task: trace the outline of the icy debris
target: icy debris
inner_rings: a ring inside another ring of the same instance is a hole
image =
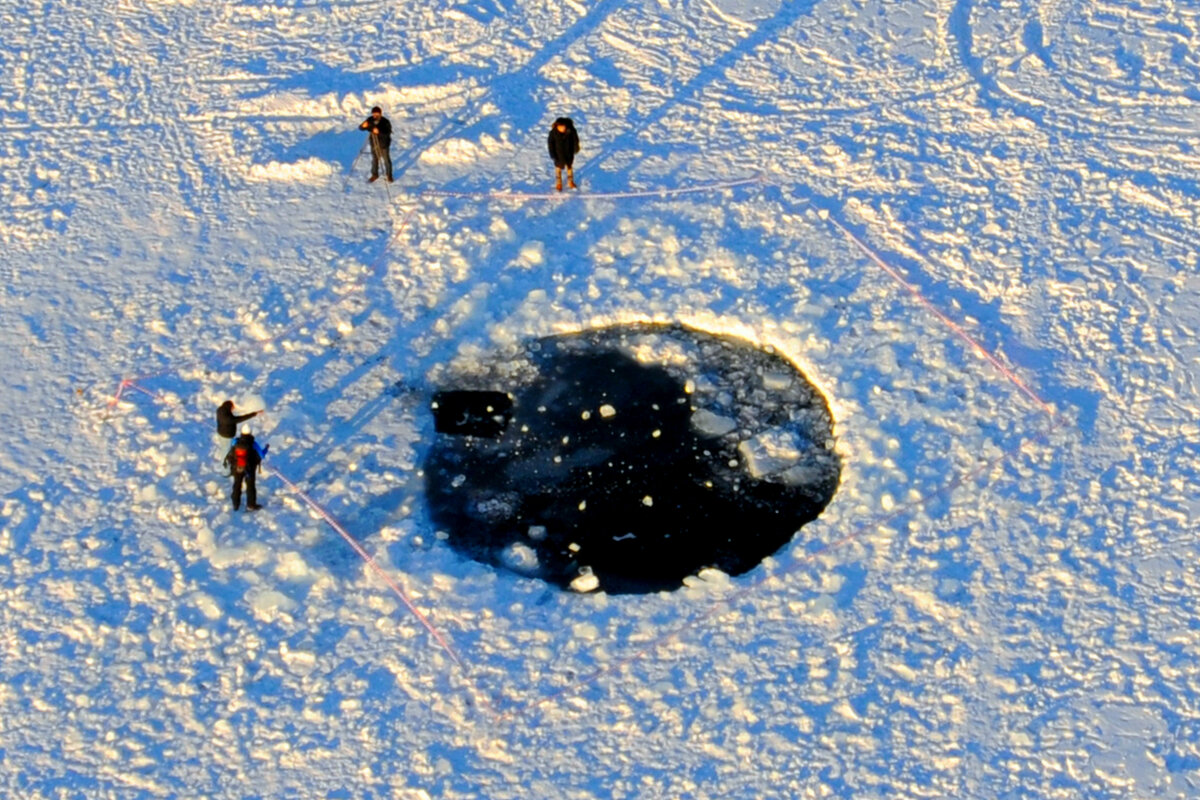
[[[730,578],[728,574],[721,570],[714,567],[709,567],[703,569],[698,572],[697,577],[709,585],[715,587],[726,587],[730,585]]]
[[[296,603],[284,594],[275,590],[267,589],[252,589],[245,594],[244,598],[255,617],[264,622],[273,622],[282,615],[290,614],[296,607]]]
[[[704,436],[716,438],[724,435],[736,429],[737,425],[736,420],[715,413],[706,409],[699,409],[691,415],[690,422],[693,429]]]
[[[820,459],[809,462],[795,465],[773,476],[776,479],[790,486],[796,486],[817,485],[829,471],[829,465]]]
[[[306,674],[312,671],[316,664],[316,656],[314,652],[307,650],[293,649],[284,641],[279,648],[280,656],[291,672],[298,674]]]
[[[540,541],[544,540],[547,534],[547,530],[544,526],[536,525],[528,528],[527,534],[530,539],[536,541]]]
[[[795,382],[794,376],[781,372],[764,372],[762,375],[762,382],[763,388],[769,391],[784,391],[792,388]]]
[[[421,152],[419,160],[423,165],[434,166],[454,166],[466,163],[474,163],[489,158],[502,158],[512,156],[515,150],[510,143],[488,134],[483,134],[476,140],[461,138],[447,138],[435,143]]]
[[[221,607],[213,597],[203,592],[196,592],[192,598],[192,603],[207,619],[212,620],[219,619],[223,613]]]
[[[487,520],[501,520],[511,518],[519,504],[519,499],[512,493],[503,493],[478,500],[474,505],[473,511],[476,518]]]
[[[727,588],[730,584],[729,576],[724,572],[716,568],[703,568],[695,575],[686,576],[683,580],[684,586],[693,589],[701,589],[705,591],[710,591],[723,588]]]
[[[477,751],[482,758],[495,761],[511,764],[515,762],[514,758],[506,751],[507,743],[500,739],[489,739],[491,740],[481,741],[476,744]]]
[[[514,542],[503,551],[501,558],[507,567],[521,573],[529,573],[536,572],[539,566],[539,561],[536,551],[524,543]]]
[[[292,551],[280,554],[274,571],[277,578],[284,580],[302,581],[307,580],[314,580],[316,576],[300,553]]]
[[[599,580],[593,573],[590,567],[580,567],[580,574],[570,582],[570,588],[574,591],[581,593],[587,593],[596,590],[599,586]]]
[[[576,639],[592,641],[598,639],[600,632],[596,625],[589,622],[581,622],[575,624],[572,630],[573,634]]]
[[[678,588],[684,577],[712,564],[738,575],[794,537],[798,526],[817,515],[837,485],[840,460],[819,447],[832,431],[827,405],[790,362],[748,342],[674,326],[629,325],[534,339],[512,352],[476,353],[441,378],[461,386],[440,392],[506,388],[514,406],[514,423],[495,441],[440,440],[425,462],[435,522],[455,528],[452,546],[474,558],[483,549],[500,568],[504,551],[517,541],[536,552],[536,576],[566,589],[589,585],[589,578],[573,584],[581,564],[589,564],[603,593],[644,593]],[[658,552],[655,576],[627,562],[643,543]],[[512,515],[483,514],[482,500],[512,495]],[[755,494],[755,479],[766,474],[769,500]],[[525,533],[534,522],[551,530],[543,539]],[[809,477],[794,487],[781,473],[799,467],[790,478]],[[508,555],[523,564],[518,549]],[[739,531],[735,547],[729,530]]]
[[[489,232],[492,239],[502,241],[513,241],[516,237],[515,233],[503,218],[497,216],[492,221],[489,227]]]
[[[306,183],[317,184],[335,173],[334,164],[313,157],[292,163],[273,161],[263,164],[252,164],[246,174],[246,178],[253,182],[279,181],[291,184]]]
[[[777,428],[768,430],[739,444],[738,449],[750,474],[756,478],[776,474],[795,466],[803,456],[802,442],[795,432]]]
[[[521,247],[518,256],[519,260],[531,266],[537,266],[542,264],[545,260],[545,248],[543,242],[533,241],[525,244]]]

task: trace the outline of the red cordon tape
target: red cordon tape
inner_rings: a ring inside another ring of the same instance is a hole
[[[363,560],[390,587],[393,592],[434,638],[440,646],[461,669],[466,673],[466,665],[444,637],[416,606],[404,590],[397,583],[340,523],[321,506],[276,468],[272,467],[270,473],[277,477],[338,533],[343,537]]]
[[[1055,414],[1053,408],[1048,404],[993,354],[985,348],[959,325],[938,309],[914,286],[906,281],[898,271],[886,262],[845,226],[831,216],[827,219],[835,227],[852,243],[957,336],[975,350],[998,370],[1022,393],[1052,418]]]
[[[1032,442],[1044,440],[1068,422],[996,356],[987,350],[962,327],[939,309],[847,227],[831,216],[826,219],[850,242],[931,313],[957,337],[978,353],[1051,419],[1051,425],[1044,431],[1021,441],[1000,455],[955,478],[931,494],[863,523],[850,533],[798,558],[789,566],[733,593],[714,604],[712,609],[657,637],[620,659],[555,691],[525,702],[501,715],[494,710],[489,699],[472,686],[493,718],[498,721],[510,721],[517,717],[525,717],[540,708],[595,682],[653,652],[662,645],[681,636],[696,626],[727,610],[731,604],[755,591],[767,580],[785,575],[862,537],[865,533],[924,506],[1013,457]],[[720,190],[750,184],[773,185],[760,177],[686,188],[608,193],[532,193],[423,191],[417,197],[444,197],[487,200],[578,199],[616,199],[665,197]],[[461,670],[470,682],[470,674],[466,664],[399,585],[358,542],[323,508],[279,471],[272,468],[269,474],[274,474],[342,537],[381,578]],[[110,408],[118,402],[128,387],[159,401],[161,397],[137,385],[135,381],[179,371],[178,367],[139,377],[122,379],[109,404]],[[418,209],[410,209],[369,270],[375,272]],[[316,317],[298,321],[264,342],[274,342],[312,321]],[[260,341],[235,346],[217,355],[223,357],[245,347],[265,344]],[[327,312],[348,301],[348,296],[328,306]],[[199,360],[187,366],[205,366],[208,362]]]

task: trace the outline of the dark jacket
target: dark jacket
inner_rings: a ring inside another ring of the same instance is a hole
[[[217,434],[223,438],[232,439],[237,433],[237,425],[241,422],[256,416],[258,412],[253,412],[243,415],[234,415],[232,401],[226,401],[218,407],[216,414]]]
[[[579,139],[572,120],[569,118],[561,117],[556,119],[550,130],[547,141],[549,154],[556,167],[560,168],[573,166],[573,158],[580,148]],[[560,124],[565,124],[566,130],[560,133],[556,127]]]
[[[238,446],[245,446],[248,450],[245,472],[252,474],[256,472],[261,463],[262,458],[270,447],[260,448],[252,435],[243,433],[227,453],[223,462],[224,466],[228,467],[231,473],[235,472],[236,455],[235,451]]]
[[[378,127],[378,141],[380,146],[385,149],[390,148],[390,140],[392,129],[390,121],[385,117],[381,116],[377,122],[373,117],[368,117],[359,127],[364,130],[371,131]]]

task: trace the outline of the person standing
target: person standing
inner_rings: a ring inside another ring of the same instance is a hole
[[[380,161],[384,163],[386,180],[393,183],[392,166],[390,156],[390,141],[392,129],[390,121],[382,115],[382,110],[378,105],[371,109],[371,115],[358,127],[369,132],[369,140],[372,156],[372,172],[368,182],[375,182],[380,176]]]
[[[233,480],[231,496],[234,511],[239,510],[244,483],[246,494],[248,511],[256,510],[262,507],[257,501],[256,490],[256,473],[270,446],[260,448],[248,427],[243,427],[241,435],[229,450],[223,463],[229,468]]]
[[[573,176],[573,162],[575,154],[579,152],[580,148],[579,138],[572,120],[566,117],[558,117],[552,126],[547,139],[549,154],[555,165],[555,187],[556,191],[562,191],[562,171],[565,167],[567,173],[568,187],[572,189],[577,188]]]
[[[234,404],[232,400],[226,400],[216,410],[216,425],[217,435],[223,440],[232,440],[237,433],[237,425],[257,415],[258,411],[242,415],[234,415]]]

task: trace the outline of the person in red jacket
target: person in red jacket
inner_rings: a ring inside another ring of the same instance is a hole
[[[245,485],[248,512],[262,508],[257,502],[256,489],[256,474],[263,458],[269,449],[269,445],[260,448],[248,427],[243,427],[242,434],[231,447],[223,463],[229,468],[233,481],[231,496],[234,511],[240,507],[243,484]]]
[[[575,154],[580,150],[579,138],[572,120],[566,117],[560,117],[555,120],[547,139],[549,154],[555,165],[556,190],[561,191],[563,187],[562,180],[562,170],[566,169],[569,188],[573,189],[577,188],[573,176],[573,162]]]

